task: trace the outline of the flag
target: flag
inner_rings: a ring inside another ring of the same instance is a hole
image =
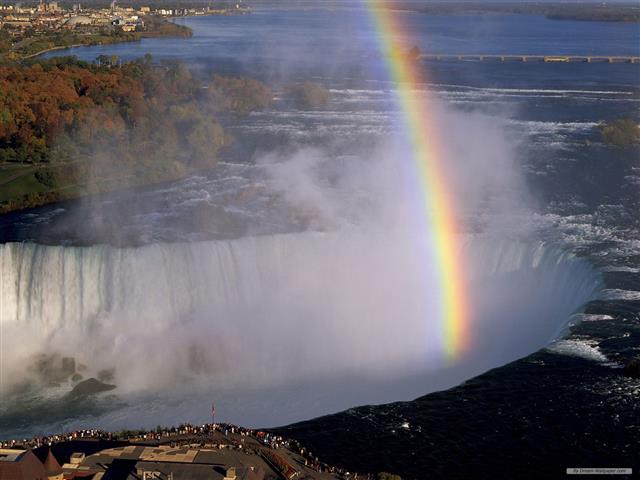
[[[215,407],[214,403],[212,403],[211,408],[211,415],[214,416],[215,416]]]

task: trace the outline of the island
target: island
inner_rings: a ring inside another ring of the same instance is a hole
[[[599,125],[600,134],[604,143],[619,147],[631,146],[640,143],[640,126],[637,122],[630,118],[622,118],[604,122]]]
[[[115,56],[102,56],[92,63],[79,61],[74,57],[58,57],[47,61],[16,62],[0,66],[0,212],[6,212],[118,189],[179,179],[194,172],[214,167],[221,149],[231,145],[233,138],[222,125],[220,117],[243,114],[268,107],[273,99],[272,91],[259,81],[245,78],[229,78],[215,75],[209,78],[196,77],[184,63],[176,61],[155,62],[150,55],[134,61],[122,62]]]

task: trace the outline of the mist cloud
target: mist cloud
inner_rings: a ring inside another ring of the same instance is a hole
[[[438,272],[429,261],[430,226],[423,223],[422,196],[412,156],[400,132],[366,149],[366,154],[337,157],[317,146],[263,154],[255,161],[266,173],[265,188],[297,226],[297,233],[185,244],[159,244],[120,249],[103,246],[80,248],[9,245],[2,246],[2,270],[7,280],[2,291],[4,338],[23,339],[18,350],[4,343],[3,383],[25,380],[20,371],[38,351],[74,356],[88,365],[88,375],[113,367],[119,392],[169,391],[191,384],[221,388],[260,388],[303,380],[335,378],[348,375],[388,379],[437,371],[450,366],[444,361]],[[498,118],[457,113],[437,104],[433,112],[442,135],[444,162],[457,202],[465,208],[459,214],[460,247],[470,291],[466,292],[472,313],[472,348],[457,360],[469,374],[540,348],[560,331],[567,316],[584,302],[598,285],[588,264],[543,245],[512,236],[516,225],[500,228],[527,208],[514,148]]]

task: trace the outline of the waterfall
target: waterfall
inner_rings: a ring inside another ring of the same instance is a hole
[[[436,315],[438,279],[426,272],[419,248],[420,236],[352,233],[304,233],[242,238],[238,240],[156,244],[135,248],[49,246],[13,243],[0,245],[0,337],[3,369],[0,381],[6,385],[24,378],[29,359],[43,351],[76,357],[91,372],[114,367],[120,391],[171,388],[184,381],[199,379],[226,385],[271,384],[296,378],[325,377],[344,371],[384,376],[442,367],[442,354]],[[514,242],[470,237],[462,244],[468,261],[469,295],[473,310],[472,349],[462,361],[483,360],[486,365],[498,365],[542,347],[559,334],[570,315],[588,301],[600,287],[600,276],[587,261],[539,242]]]

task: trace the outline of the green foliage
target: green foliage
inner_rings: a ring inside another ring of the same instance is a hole
[[[30,203],[34,198],[41,195],[48,190],[50,190],[50,187],[45,186],[36,179],[32,168],[27,168],[26,173],[18,176],[12,181],[3,185],[0,189],[0,202],[11,204],[16,208],[27,208],[39,203]]]
[[[6,29],[0,28],[0,55],[1,55],[9,51],[12,45],[11,38],[8,31]]]
[[[290,99],[300,108],[315,108],[324,106],[330,101],[330,94],[328,90],[321,85],[310,81],[303,82],[304,83],[290,87],[287,92]]]
[[[600,125],[600,130],[602,138],[605,143],[617,146],[628,146],[640,142],[640,127],[633,119],[619,119],[613,121],[607,122]]]
[[[400,476],[398,475],[393,474],[385,472],[381,472],[377,474],[376,479],[379,480],[402,480]]]
[[[214,75],[213,80],[208,87],[208,95],[214,110],[219,111],[231,111],[242,114],[246,114],[252,111],[264,109],[271,105],[273,98],[273,93],[270,88],[256,80],[252,79],[233,77],[223,77],[218,75]]]
[[[187,38],[191,37],[193,33],[191,29],[183,25],[179,25],[173,22],[171,22],[156,16],[150,15],[143,18],[146,26],[145,36],[159,36],[178,37]]]
[[[0,148],[0,163],[11,162],[15,162],[19,161],[18,156],[16,152],[13,148],[9,147],[5,148]]]
[[[35,172],[35,177],[39,182],[48,187],[56,187],[56,181],[54,176],[51,171],[47,170],[40,170]]]

